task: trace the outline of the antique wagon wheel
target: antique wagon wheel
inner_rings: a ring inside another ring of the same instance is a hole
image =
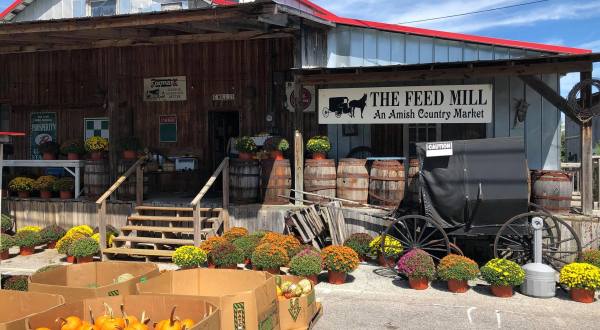
[[[581,254],[581,244],[579,238],[571,226],[562,220],[545,212],[531,212],[518,215],[510,219],[501,227],[496,236],[494,243],[494,255],[498,258],[505,258],[516,262],[522,265],[529,262],[533,262],[533,229],[531,226],[531,219],[538,216],[544,220],[544,227],[542,231],[542,254],[543,262],[551,266],[556,270],[560,270],[565,264],[578,260]]]
[[[329,114],[329,109],[328,107],[324,107],[322,110],[322,114],[324,118],[327,118]]]
[[[443,257],[450,253],[450,243],[447,235],[444,229],[436,222],[432,219],[421,215],[407,215],[397,219],[390,224],[382,235],[381,244],[381,250],[384,257],[391,258],[396,256],[385,252],[395,247],[386,245],[386,236],[401,242],[403,248],[403,252],[416,248],[421,249],[429,253],[434,259],[438,261]],[[396,265],[389,265],[393,269]]]

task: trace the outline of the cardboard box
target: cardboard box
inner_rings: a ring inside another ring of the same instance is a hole
[[[278,304],[277,300],[275,278],[265,272],[217,269],[193,269],[189,270],[168,272],[137,285],[140,294],[162,294],[191,295],[198,296],[219,307],[221,315],[221,329],[226,330],[263,330],[280,329],[277,308]]]
[[[36,293],[6,290],[0,290],[0,330],[21,330],[26,328],[26,317],[36,313],[40,313],[64,304],[64,298],[61,296],[42,293]]]
[[[165,295],[163,296],[124,296],[93,298],[66,304],[28,317],[26,321],[30,328],[25,327],[20,329],[35,329],[39,327],[48,327],[53,330],[60,330],[60,324],[54,321],[59,317],[76,316],[91,323],[89,312],[90,307],[95,317],[105,314],[104,302],[113,309],[116,317],[121,317],[120,304],[124,305],[126,313],[135,316],[140,319],[143,312],[150,320],[151,325],[162,320],[169,318],[172,307],[176,306],[175,316],[181,319],[190,318],[197,323],[190,329],[199,330],[220,330],[220,320],[218,308],[198,297]]]
[[[111,261],[107,262],[96,262],[59,267],[48,271],[32,275],[29,279],[29,292],[41,292],[62,295],[67,303],[89,298],[136,294],[136,283],[144,281],[159,274],[158,268],[154,263],[132,262],[118,262]],[[134,276],[133,279],[120,283],[116,283],[116,279],[124,273],[128,273]]]
[[[314,286],[313,289],[307,296],[302,297],[287,299],[284,297],[278,297],[280,326],[282,330],[299,329],[308,329],[311,322],[319,310],[316,301]],[[280,276],[282,281],[289,281],[296,284],[304,278],[293,276],[289,276]]]

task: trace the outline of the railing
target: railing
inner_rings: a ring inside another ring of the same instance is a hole
[[[594,155],[592,157],[593,179],[593,209],[599,209],[600,207],[600,156]],[[581,173],[581,163],[577,162],[570,162],[568,163],[561,163],[561,170],[569,173],[572,177],[572,187],[574,193],[581,193],[581,182],[582,178]]]
[[[97,211],[99,222],[99,236],[101,249],[105,249],[107,245],[106,238],[106,201],[126,180],[130,176],[135,172],[136,174],[136,204],[141,205],[143,201],[143,164],[148,160],[148,156],[146,155],[137,160],[128,170],[123,173],[103,195],[96,200]]]
[[[202,227],[201,210],[200,205],[203,198],[217,179],[220,174],[222,174],[222,183],[223,201],[222,206],[223,210],[227,210],[229,203],[229,158],[226,156],[203,187],[190,204],[193,209],[193,214],[194,220],[193,224],[194,228],[194,245],[197,246],[201,243],[201,231]]]

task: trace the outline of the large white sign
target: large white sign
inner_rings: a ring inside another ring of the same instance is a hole
[[[144,101],[185,101],[187,98],[186,76],[174,76],[172,77],[159,77],[144,79]]]
[[[319,124],[383,124],[398,123],[402,124],[419,123],[488,123],[492,121],[493,90],[491,84],[472,85],[409,86],[397,87],[354,88],[332,89],[318,89]]]

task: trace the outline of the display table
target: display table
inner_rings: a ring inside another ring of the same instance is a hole
[[[74,176],[75,182],[75,198],[79,198],[81,194],[81,179],[80,175],[82,170],[80,169],[84,167],[85,161],[83,160],[4,160],[2,167],[38,167],[45,168],[60,167],[64,168],[67,172]]]

